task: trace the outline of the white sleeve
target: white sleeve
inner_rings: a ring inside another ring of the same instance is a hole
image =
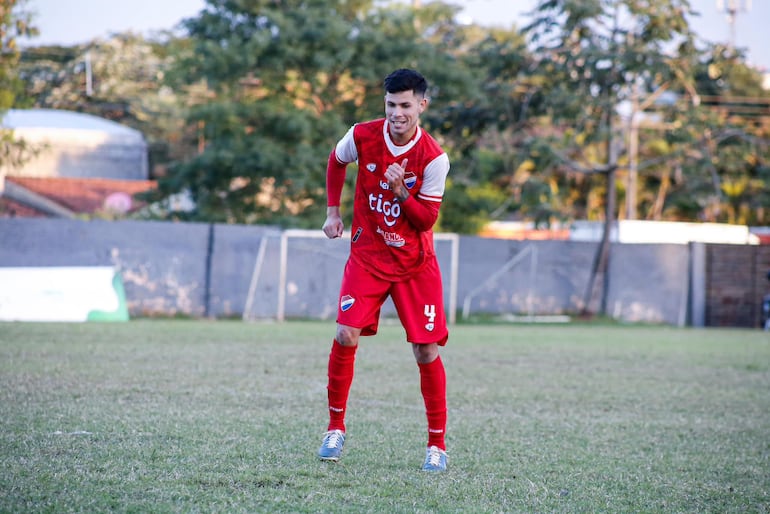
[[[442,154],[429,163],[426,167],[423,176],[423,182],[417,197],[424,200],[440,202],[442,200],[445,188],[445,182],[449,171],[450,165],[448,157],[446,153]]]
[[[335,148],[335,154],[338,160],[342,163],[349,163],[357,161],[358,157],[353,134],[355,125],[350,127],[346,134],[339,140]]]

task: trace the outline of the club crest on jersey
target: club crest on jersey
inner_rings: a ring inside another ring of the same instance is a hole
[[[417,178],[414,172],[407,172],[404,176],[404,183],[408,189],[412,189],[416,183],[417,182]]]
[[[341,298],[340,305],[340,307],[342,311],[346,311],[350,309],[353,305],[355,303],[355,299],[349,295],[346,295]]]
[[[366,165],[366,169],[370,172],[375,172],[377,168],[377,165],[374,163],[370,163]]]

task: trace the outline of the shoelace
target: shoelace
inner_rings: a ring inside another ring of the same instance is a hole
[[[329,448],[335,448],[341,445],[342,434],[338,431],[332,431],[327,435],[326,446]]]
[[[433,446],[429,450],[429,455],[428,459],[431,466],[439,466],[441,458],[441,452],[437,447]]]

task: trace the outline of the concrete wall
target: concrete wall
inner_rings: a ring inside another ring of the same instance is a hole
[[[0,219],[0,266],[113,266],[122,273],[131,316],[165,316],[273,318],[306,318],[334,320],[341,276],[349,247],[349,239],[327,240],[319,231],[281,231],[272,227],[129,221],[112,222],[51,219]],[[706,245],[707,251],[695,252],[692,245],[612,244],[608,280],[608,315],[619,320],[683,325],[701,321],[707,325],[759,326],[756,309],[767,285],[764,274],[770,267],[770,248],[727,245]],[[435,241],[445,281],[444,294],[447,311],[454,304],[461,320],[464,309],[471,315],[538,315],[573,314],[581,311],[597,243],[566,241],[512,241],[463,236],[456,239],[460,247],[454,249],[452,239]],[[602,283],[598,280],[589,308],[596,312]],[[382,309],[385,316],[396,315],[390,302]],[[454,268],[457,274],[456,291],[449,285]],[[281,254],[286,254],[286,267],[281,266]],[[459,257],[453,268],[453,248]],[[703,256],[693,266],[693,254]],[[735,302],[735,310],[724,309]],[[745,280],[741,272],[750,269]]]
[[[26,218],[0,220],[0,266],[113,266],[121,272],[124,282],[129,310],[132,316],[164,314],[200,316],[204,314],[207,239],[208,225],[124,221],[118,222]]]
[[[242,317],[245,307],[249,307],[248,317],[259,318],[273,318],[276,313],[279,270],[280,230],[268,227],[217,224],[209,226],[211,251],[209,310],[208,315],[215,317]],[[261,245],[264,253],[261,266],[254,276]],[[250,303],[248,299],[253,280],[254,289]]]
[[[614,244],[612,248],[609,291],[607,303],[608,311],[612,318],[635,322],[640,321],[671,324],[681,326],[687,324],[688,315],[690,276],[690,246],[681,244]]]
[[[470,312],[533,314],[557,314],[580,311],[583,306],[582,301],[597,245],[593,243],[562,241],[520,241],[491,239],[466,236],[461,238],[460,251],[461,270],[459,284],[459,307],[470,307]]]

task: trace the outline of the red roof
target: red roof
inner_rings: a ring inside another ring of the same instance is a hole
[[[18,217],[22,218],[43,217],[47,217],[46,214],[26,205],[4,197],[0,197],[0,217]]]
[[[112,209],[121,212],[131,212],[142,208],[145,204],[133,198],[134,194],[154,189],[157,185],[156,181],[104,179],[100,178],[26,177],[6,176],[6,180],[44,197],[77,214],[89,214]],[[4,197],[0,197],[0,216],[31,217],[39,217],[47,215],[32,207]]]

